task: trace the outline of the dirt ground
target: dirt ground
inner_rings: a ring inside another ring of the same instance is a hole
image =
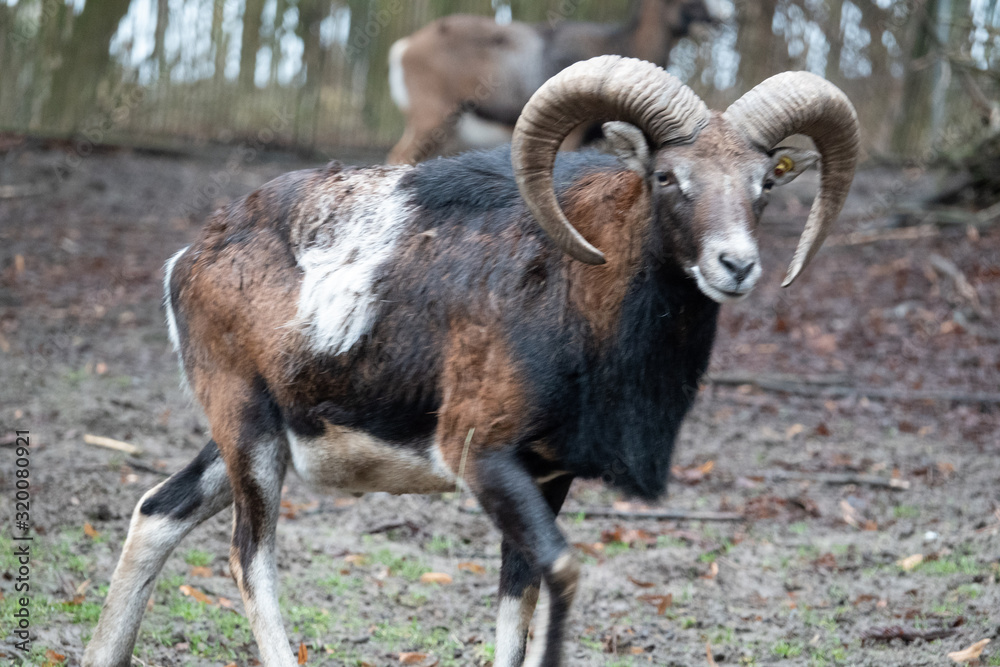
[[[953,664],[946,655],[991,637],[980,664],[1000,665],[1000,435],[1000,326],[1000,228],[929,227],[919,238],[867,242],[865,227],[887,227],[882,211],[934,192],[938,176],[920,169],[870,168],[860,173],[838,231],[800,281],[785,291],[778,286],[815,188],[815,177],[803,177],[773,202],[761,232],[765,278],[750,299],[724,308],[711,375],[681,435],[670,493],[651,509],[737,513],[739,521],[589,518],[581,508],[637,509],[594,482],[575,484],[560,523],[587,563],[570,622],[567,665],[929,665]],[[250,154],[227,148],[187,156],[113,149],[76,157],[63,146],[6,140],[0,156],[0,184],[44,188],[0,199],[0,657],[0,662],[36,665],[77,664],[94,625],[136,501],[143,492],[192,458],[208,438],[204,417],[182,392],[160,305],[163,262],[193,237],[205,212],[284,171],[323,162],[284,154]],[[279,530],[283,610],[293,649],[303,645],[308,665],[488,665],[492,655],[499,535],[464,497],[317,496],[292,475],[287,480],[285,511]],[[257,655],[227,563],[231,513],[224,512],[195,531],[168,561],[143,624],[135,655],[141,665],[253,665]],[[14,576],[14,429],[31,431],[31,651],[13,648]],[[139,445],[138,457],[83,443],[87,433]],[[428,583],[427,572],[448,574],[451,583]]]

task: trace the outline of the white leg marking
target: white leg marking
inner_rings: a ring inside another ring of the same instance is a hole
[[[537,619],[529,652],[524,662],[524,667],[541,667],[548,643],[547,638],[550,616],[550,592],[547,585],[543,585],[538,606]]]
[[[494,667],[520,667],[525,650],[526,637],[534,610],[538,600],[538,589],[534,587],[528,587],[521,598],[506,597],[501,599],[498,606]]]
[[[290,649],[289,641],[284,629],[279,606],[277,588],[277,573],[273,546],[261,544],[255,554],[245,578],[250,585],[252,593],[248,595],[244,592],[243,597],[246,612],[251,624],[253,634],[259,647],[262,662],[265,667],[290,667],[296,664]]]
[[[376,274],[380,268],[392,259],[399,238],[409,222],[411,211],[407,201],[408,193],[396,191],[397,182],[409,169],[397,167],[374,179],[371,174],[352,175],[349,171],[333,191],[318,198],[316,204],[294,221],[297,260],[304,273],[300,290],[296,325],[305,329],[314,350],[338,355],[346,352],[368,332],[377,314],[380,296],[375,287]]]

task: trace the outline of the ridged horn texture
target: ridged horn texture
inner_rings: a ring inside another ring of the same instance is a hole
[[[515,178],[522,196],[535,219],[561,250],[572,257],[588,264],[603,264],[605,256],[581,235],[566,218],[558,203],[553,186],[553,167],[560,144],[573,129],[585,122],[624,121],[639,127],[656,146],[693,140],[710,119],[707,107],[695,93],[676,78],[652,63],[619,56],[602,56],[574,64],[550,79],[531,97],[517,121],[512,140],[512,159]]]
[[[731,125],[740,130],[755,144],[767,151],[792,134],[804,134],[812,139],[821,155],[821,184],[782,286],[788,286],[799,275],[821,246],[842,208],[852,181],[858,154],[859,138],[859,123],[854,107],[843,92],[823,78],[807,72],[786,72],[767,79],[731,105],[723,115]]]

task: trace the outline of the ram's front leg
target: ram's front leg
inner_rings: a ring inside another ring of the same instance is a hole
[[[526,574],[531,580],[538,573],[546,587],[548,606],[541,610],[531,651],[525,664],[537,667],[560,667],[565,621],[575,592],[579,571],[578,563],[557,525],[551,503],[512,449],[483,453],[477,457],[470,483],[485,511],[503,533],[504,541],[517,548],[528,567]],[[524,617],[517,614],[518,643],[507,647],[508,624],[513,618],[503,622],[498,621],[498,666],[517,665],[523,646]],[[516,566],[508,550],[505,564],[508,568]],[[530,588],[526,585],[525,592],[530,596]],[[519,603],[518,612],[524,612]]]
[[[524,662],[529,625],[538,600],[541,577],[539,573],[534,571],[526,558],[512,541],[505,537],[502,544],[502,560],[499,587],[494,667],[520,667]],[[553,514],[558,514],[574,477],[566,474],[541,485],[542,492]]]

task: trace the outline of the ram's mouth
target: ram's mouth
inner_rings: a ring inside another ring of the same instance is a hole
[[[721,304],[737,302],[745,298],[751,291],[756,281],[751,281],[747,284],[745,289],[737,290],[729,290],[718,287],[709,282],[706,278],[698,265],[694,265],[688,268],[689,274],[694,278],[701,292],[711,299]]]

